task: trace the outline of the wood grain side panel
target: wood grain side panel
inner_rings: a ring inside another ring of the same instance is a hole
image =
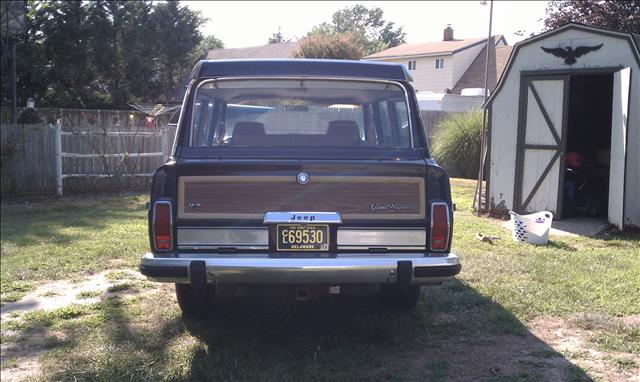
[[[315,176],[307,185],[299,185],[294,177],[272,176],[241,177],[237,176],[204,176],[202,177],[181,177],[179,183],[178,217],[196,219],[212,218],[239,219],[261,219],[266,211],[330,211],[340,212],[345,219],[419,219],[424,217],[424,182],[422,178],[400,177],[343,177]],[[199,208],[189,208],[191,203],[199,203]],[[378,207],[372,211],[372,205]],[[396,208],[387,208],[391,205]]]

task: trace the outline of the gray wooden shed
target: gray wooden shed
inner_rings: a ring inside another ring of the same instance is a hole
[[[485,105],[489,114],[487,196],[489,210],[493,212],[512,210],[520,213],[550,210],[558,219],[582,214],[599,214],[618,227],[640,226],[640,74],[639,35],[606,30],[573,23],[569,23],[559,28],[528,39],[516,44],[496,89]],[[576,194],[580,197],[580,208],[576,209]]]

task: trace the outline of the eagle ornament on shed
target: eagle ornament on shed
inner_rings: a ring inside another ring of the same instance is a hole
[[[564,63],[568,65],[572,65],[577,62],[576,58],[580,57],[592,51],[600,49],[604,45],[602,44],[595,46],[580,46],[574,49],[572,47],[558,48],[551,48],[541,47],[542,50],[555,56],[565,59]]]

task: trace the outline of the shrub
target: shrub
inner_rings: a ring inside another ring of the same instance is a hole
[[[359,60],[363,55],[362,49],[358,44],[357,39],[352,33],[336,34],[326,34],[318,33],[301,38],[298,51],[295,53],[295,57],[304,58],[329,59],[342,59]]]
[[[480,133],[482,126],[482,112],[479,111],[464,113],[457,113],[449,115],[436,124],[436,128],[431,139],[432,143],[432,154],[436,161],[448,171],[450,175],[470,179],[477,179],[479,169],[480,147]]]

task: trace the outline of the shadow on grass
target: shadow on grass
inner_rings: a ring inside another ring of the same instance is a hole
[[[287,381],[384,380],[471,381],[526,381],[549,380],[591,381],[587,374],[535,336],[511,313],[462,282],[454,280],[441,287],[426,288],[416,310],[404,311],[390,306],[374,295],[356,297],[335,296],[299,303],[273,298],[218,299],[208,318],[199,320],[182,319],[163,293],[134,304],[112,299],[103,302],[99,308],[101,320],[94,328],[77,327],[68,333],[67,340],[47,364],[45,376],[55,380],[161,380],[184,381],[233,380]]]
[[[9,345],[8,351],[4,350],[2,355],[3,361],[19,361],[27,357],[40,355],[44,350],[52,350],[45,355],[43,380],[70,381],[154,381],[163,379],[157,365],[168,360],[171,341],[186,331],[182,318],[177,316],[151,323],[146,319],[136,323],[131,317],[138,315],[131,311],[137,311],[146,307],[137,306],[133,300],[126,301],[116,295],[104,299],[91,309],[93,314],[86,312],[79,316],[77,322],[68,322],[60,327],[60,321],[32,322],[12,340],[17,346]],[[48,333],[56,333],[63,339],[56,341],[46,341]],[[36,346],[23,346],[36,341]]]
[[[404,311],[387,305],[376,296],[325,298],[303,303],[296,303],[257,298],[219,302],[208,319],[202,321],[186,320],[185,324],[189,332],[205,344],[195,352],[192,358],[188,380],[366,380],[488,380],[505,381],[552,380],[591,380],[587,374],[533,335],[515,316],[460,281],[453,281],[440,288],[426,288],[416,311]]]
[[[607,244],[618,246],[622,246],[629,243],[636,245],[640,242],[640,228],[633,227],[629,227],[624,231],[612,230],[604,232],[595,237],[607,241]],[[611,241],[619,241],[619,243],[611,243]]]

